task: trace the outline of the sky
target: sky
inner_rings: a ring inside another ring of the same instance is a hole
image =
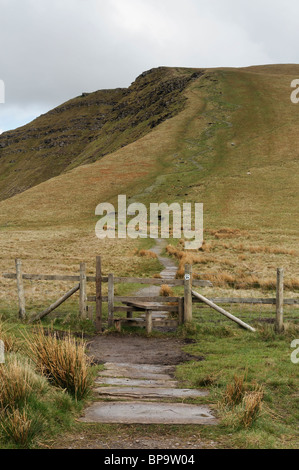
[[[144,71],[158,66],[205,67],[235,67],[275,63],[298,63],[299,24],[299,0],[0,0],[0,132],[21,126],[58,105],[84,92],[90,92],[105,88],[127,87]]]

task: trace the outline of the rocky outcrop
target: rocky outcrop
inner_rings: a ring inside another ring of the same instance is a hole
[[[0,137],[0,172],[2,176],[0,183],[0,199],[4,199],[12,196],[78,165],[94,161],[138,139],[155,127],[176,114],[183,109],[185,100],[183,92],[190,82],[201,76],[204,71],[191,69],[176,69],[162,67],[142,73],[128,89],[102,90],[92,93],[86,93],[59,106],[36,119],[27,125],[13,131],[3,133]]]

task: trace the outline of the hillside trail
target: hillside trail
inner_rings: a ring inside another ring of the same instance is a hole
[[[178,449],[217,448],[217,443],[202,439],[200,433],[202,426],[212,426],[218,423],[209,405],[194,403],[194,400],[200,401],[205,399],[209,394],[207,390],[181,389],[175,378],[175,366],[188,361],[200,361],[202,358],[189,355],[182,350],[190,341],[169,337],[152,337],[114,334],[116,335],[100,335],[92,339],[89,346],[89,353],[95,361],[104,365],[104,370],[100,372],[95,382],[93,401],[84,411],[79,421],[86,424],[79,435],[68,435],[61,438],[54,448],[89,449]],[[161,255],[165,245],[164,240],[157,240],[156,246],[150,250],[156,254],[163,268],[161,276],[165,283],[176,276],[177,267],[173,261]],[[135,295],[149,297],[159,295],[160,287],[151,286],[139,290]],[[183,437],[178,438],[173,425],[187,425]],[[115,434],[101,428],[101,424],[118,426]],[[162,425],[163,429],[156,427],[149,429],[149,425]],[[192,404],[184,404],[187,399]]]

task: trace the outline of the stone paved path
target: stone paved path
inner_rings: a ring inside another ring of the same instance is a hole
[[[208,396],[208,392],[201,390],[179,389],[171,374],[173,367],[160,365],[120,363],[105,363],[105,370],[100,373],[96,383],[99,387],[93,391],[97,401],[87,409],[81,421],[85,422],[104,423],[133,424],[189,424],[214,425],[218,422],[208,406],[184,404],[184,400],[204,397]],[[98,401],[102,399],[112,401]]]
[[[158,363],[154,353],[151,349],[151,358],[156,360],[151,364],[144,363],[144,348],[142,357],[139,353],[139,349],[134,347],[138,344],[140,349],[140,338],[136,339],[136,345],[134,336],[127,345],[126,351],[119,355],[112,353],[111,362],[106,362],[103,370],[96,379],[94,394],[95,401],[90,407],[86,409],[81,421],[89,423],[143,424],[183,424],[214,425],[218,423],[209,406],[183,403],[188,399],[196,399],[208,396],[208,392],[201,390],[180,389],[173,377],[175,369],[172,365],[163,364],[163,360]],[[161,273],[161,277],[166,281],[175,278],[177,268],[172,260],[160,256],[165,242],[158,239],[156,247],[151,250],[157,254],[164,269]],[[141,296],[159,296],[160,287],[151,286],[140,290],[137,294]],[[101,353],[101,338],[98,338],[96,348],[91,344],[91,351]],[[128,362],[122,361],[125,353]],[[117,348],[117,338],[115,338],[115,348]],[[161,356],[161,352],[157,351],[157,355]],[[150,349],[150,343],[146,343]]]

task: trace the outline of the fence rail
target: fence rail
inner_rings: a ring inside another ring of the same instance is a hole
[[[108,323],[110,327],[114,320],[114,312],[127,313],[127,320],[134,324],[132,316],[134,311],[141,311],[136,305],[139,301],[151,303],[151,312],[160,311],[170,312],[178,314],[179,324],[192,321],[192,303],[199,304],[203,306],[204,302],[198,298],[192,299],[192,287],[214,287],[209,280],[192,280],[192,266],[186,265],[184,279],[176,279],[166,280],[157,278],[115,277],[112,273],[105,277],[102,273],[102,267],[101,256],[96,256],[96,276],[86,276],[86,263],[80,263],[80,275],[27,274],[22,272],[22,260],[16,259],[16,273],[3,273],[3,278],[17,281],[19,308],[19,315],[22,320],[26,319],[25,298],[23,280],[38,281],[62,281],[73,282],[77,285],[65,294],[47,309],[35,317],[35,320],[43,318],[79,290],[80,292],[79,309],[81,318],[87,318],[87,313],[91,311],[87,306],[87,302],[96,303],[96,313],[95,324],[98,331],[102,331],[103,323],[103,303],[108,303]],[[284,273],[283,269],[277,269],[277,293],[276,298],[243,298],[239,297],[217,298],[209,298],[208,301],[218,305],[225,304],[276,305],[276,327],[279,332],[283,329],[283,306],[298,306],[299,298],[285,299],[283,285]],[[184,287],[183,297],[163,297],[159,296],[153,297],[118,296],[113,293],[115,284],[125,284],[139,284],[160,286],[166,284],[170,286],[180,286]],[[94,283],[96,295],[86,296],[86,283]],[[103,283],[108,283],[108,295],[103,295],[102,289]],[[163,308],[152,305],[154,303],[163,304]],[[121,306],[116,303],[126,304]]]
[[[134,278],[118,277],[114,277],[114,283],[116,284],[121,283],[136,284],[155,285],[160,286],[158,285],[180,286],[184,285],[184,279],[166,280],[155,278]],[[80,276],[72,275],[54,275],[32,274],[26,274],[22,274],[22,279],[26,280],[45,281],[59,281],[80,282]],[[195,287],[211,287],[213,286],[212,282],[205,280],[192,280],[192,285]],[[3,278],[15,280],[17,279],[17,275],[13,273],[4,273]],[[86,276],[86,282],[96,283],[96,276]],[[108,283],[108,276],[104,276],[101,278],[103,283]]]
[[[276,298],[211,298],[210,300],[218,304],[251,304],[272,305],[276,305]],[[283,303],[285,304],[283,305],[299,305],[299,299],[284,299]],[[194,299],[193,303],[197,303],[202,304],[203,302],[197,299]]]

